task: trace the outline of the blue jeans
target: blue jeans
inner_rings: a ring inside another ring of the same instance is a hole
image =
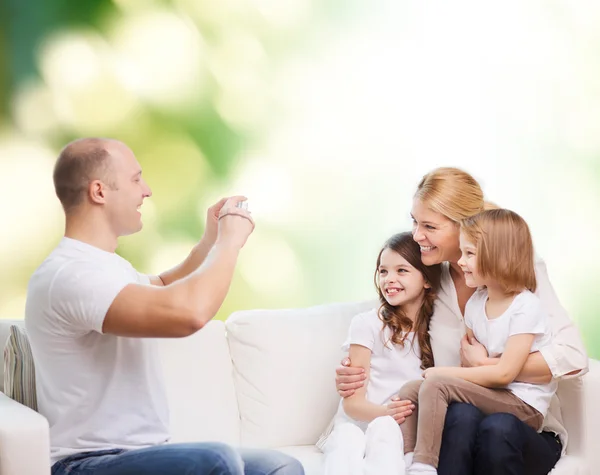
[[[304,475],[303,467],[299,461],[280,452],[267,450],[237,450],[225,444],[209,442],[200,443],[167,444],[148,448],[133,450],[116,449],[81,453],[63,459],[52,466],[52,475],[201,475]]]
[[[538,433],[511,414],[499,413],[486,416],[478,408],[466,403],[453,403],[448,407],[442,439],[438,475],[547,475],[560,458],[562,449],[560,441],[553,433],[547,432]]]

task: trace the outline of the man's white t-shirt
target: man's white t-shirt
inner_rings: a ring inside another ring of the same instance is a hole
[[[487,289],[481,288],[474,293],[467,303],[465,309],[465,323],[467,327],[472,329],[475,337],[487,350],[490,358],[500,357],[504,353],[507,341],[511,336],[521,334],[535,334],[534,340],[530,352],[535,352],[551,343],[551,334],[547,315],[543,309],[539,298],[529,291],[524,291],[515,296],[513,301],[503,314],[495,318],[488,318],[485,308],[488,297]],[[519,382],[512,382],[506,388],[526,403],[536,409],[545,417],[549,406],[558,384],[556,379],[547,384],[535,384]]]
[[[422,379],[421,358],[420,346],[413,332],[408,334],[404,346],[393,344],[391,340],[392,332],[386,325],[384,329],[382,320],[378,317],[378,310],[374,309],[357,315],[352,319],[349,329],[347,339],[341,348],[347,352],[352,344],[363,346],[371,350],[370,371],[366,397],[369,402],[380,405],[389,403],[392,397],[398,394],[401,387],[406,383],[413,380]],[[343,406],[340,401],[336,423],[351,420],[343,411]],[[367,425],[353,421],[365,430]]]
[[[110,305],[121,290],[130,283],[150,285],[149,278],[137,272],[129,262],[117,255],[73,239],[63,238],[57,247],[34,273],[29,283],[25,316],[25,323],[35,361],[38,410],[49,422],[52,463],[75,453],[115,448],[136,449],[168,442],[168,408],[156,340],[150,339],[121,337],[102,333],[103,322]]]

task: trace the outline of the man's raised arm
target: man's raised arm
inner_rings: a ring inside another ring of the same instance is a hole
[[[254,229],[254,223],[248,211],[234,207],[238,200],[230,199],[223,207],[219,221],[216,243],[202,265],[185,277],[163,287],[129,284],[119,293],[109,308],[103,323],[103,332],[127,337],[181,337],[190,335],[202,328],[217,313],[227,294],[233,275],[239,252]]]

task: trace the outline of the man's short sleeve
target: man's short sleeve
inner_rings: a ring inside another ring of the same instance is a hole
[[[80,334],[92,331],[102,333],[103,322],[107,312],[116,297],[124,287],[133,282],[130,276],[123,272],[114,272],[114,268],[83,261],[76,261],[68,264],[58,272],[49,290],[49,299],[50,307],[61,321],[61,326],[68,334]]]
[[[377,310],[371,311],[357,315],[352,319],[348,333],[348,337],[342,347],[343,351],[349,351],[350,345],[354,344],[363,346],[371,350],[374,348],[376,335],[381,329],[383,324],[379,319],[377,315]]]

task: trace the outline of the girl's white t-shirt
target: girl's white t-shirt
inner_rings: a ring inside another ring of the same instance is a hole
[[[465,313],[465,325],[472,330],[475,337],[487,349],[489,357],[494,358],[499,357],[504,353],[508,339],[512,336],[520,334],[534,334],[535,336],[530,352],[535,352],[550,344],[552,338],[547,315],[544,311],[539,298],[529,291],[524,291],[516,295],[509,307],[499,317],[489,318],[486,313],[485,306],[488,299],[487,289],[483,288],[476,291],[466,304]],[[534,384],[519,382],[512,382],[507,387],[511,392],[545,416],[552,398],[556,391],[558,383],[553,379],[549,384]]]
[[[343,351],[348,351],[351,344],[361,345],[371,350],[370,373],[366,397],[369,402],[380,405],[387,404],[393,396],[397,395],[400,389],[405,383],[422,378],[420,346],[414,332],[410,332],[406,339],[404,346],[393,344],[390,340],[392,333],[388,327],[384,327],[382,320],[378,316],[378,303],[376,308],[354,316],[350,324],[347,338],[342,347]],[[351,422],[365,431],[369,423],[354,420],[346,414],[343,408],[343,400],[340,400],[337,413],[315,445],[323,451],[332,431],[340,424],[347,422]]]
[[[422,378],[421,355],[419,344],[413,332],[409,333],[403,346],[391,343],[392,332],[388,327],[384,327],[382,320],[378,317],[378,310],[374,309],[367,312],[357,315],[352,319],[349,329],[347,338],[342,347],[347,352],[352,344],[363,346],[371,350],[370,374],[366,397],[368,401],[380,405],[388,403],[392,398],[406,382]]]
[[[588,357],[579,331],[560,302],[550,282],[544,261],[538,258],[535,262],[537,289],[535,293],[549,317],[549,323],[553,337],[553,342],[540,350],[555,379],[577,378],[584,375],[588,370]],[[460,366],[460,342],[466,331],[463,315],[460,310],[455,287],[450,274],[448,262],[443,262],[442,267],[441,287],[438,292],[434,307],[434,312],[430,321],[429,331],[435,366]],[[568,443],[568,436],[563,422],[558,398],[555,393],[541,430],[553,432],[561,437],[564,456]],[[581,369],[576,376],[568,373]]]

